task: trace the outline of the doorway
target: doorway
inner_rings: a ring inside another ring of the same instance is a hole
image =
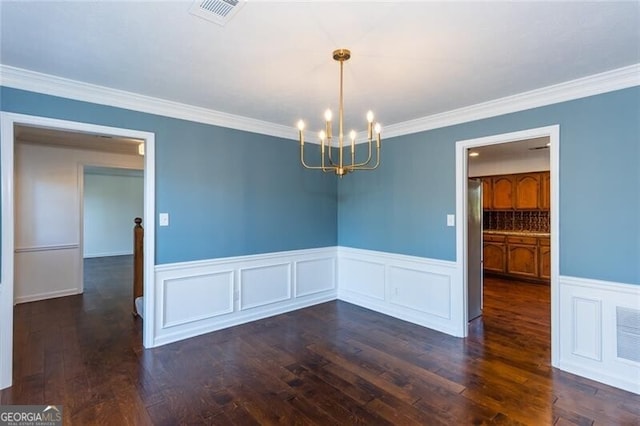
[[[83,255],[83,259],[133,255],[133,250],[132,230],[134,226],[134,217],[144,218],[144,177],[142,169],[132,168],[83,165],[81,190],[82,194],[82,205],[81,224]]]
[[[470,150],[477,150],[502,144],[509,144],[520,141],[545,138],[549,143],[549,168],[551,177],[550,210],[551,257],[550,261],[551,335],[551,365],[557,365],[559,349],[559,331],[557,327],[558,314],[557,310],[558,290],[559,242],[558,228],[559,201],[559,125],[547,127],[456,142],[456,214],[458,218],[456,231],[457,263],[461,271],[464,299],[462,309],[464,320],[462,327],[464,338],[468,333],[468,327],[470,303],[469,296],[473,297],[473,291],[469,289],[470,278],[469,273],[470,268],[469,243],[469,226],[468,219],[473,207],[469,205],[468,197],[469,193],[467,182],[468,182],[470,162],[468,154]]]
[[[155,237],[155,183],[155,138],[153,133],[124,129],[10,113],[1,113],[1,123],[0,127],[2,188],[2,263],[0,295],[0,389],[11,386],[12,380],[13,358],[13,307],[15,303],[15,277],[14,273],[15,261],[15,186],[14,165],[16,142],[16,131],[23,127],[63,132],[71,132],[97,136],[105,139],[118,138],[128,138],[140,140],[144,143],[144,214],[147,230],[145,237],[144,257],[145,261],[144,268],[145,309],[147,313],[147,320],[143,322],[143,343],[145,347],[152,347],[154,342],[152,333],[154,316],[153,274]]]

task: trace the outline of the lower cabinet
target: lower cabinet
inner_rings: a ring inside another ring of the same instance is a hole
[[[506,264],[505,245],[498,243],[484,243],[484,269],[491,271],[500,273],[504,273],[506,269]]]
[[[506,254],[505,237],[503,236],[486,235],[484,238],[483,247],[483,266],[485,270],[497,273],[502,273],[506,272]]]
[[[510,276],[522,279],[528,279],[542,281],[548,281],[550,277],[550,251],[549,238],[544,237],[513,236],[509,235],[484,234],[484,271],[492,273]]]
[[[539,273],[539,277],[543,279],[550,280],[551,276],[551,257],[550,242],[549,238],[539,238],[539,256],[540,262]]]
[[[538,278],[538,251],[537,238],[533,237],[507,236],[507,273],[532,278]]]

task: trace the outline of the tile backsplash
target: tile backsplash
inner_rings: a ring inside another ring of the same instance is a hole
[[[489,211],[487,210],[483,212],[483,228],[487,230],[506,230],[519,231],[542,232],[549,232],[550,228],[550,212],[537,210],[529,211],[516,210],[512,211]]]

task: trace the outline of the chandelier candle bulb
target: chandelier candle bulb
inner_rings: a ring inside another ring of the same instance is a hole
[[[300,142],[301,146],[304,145],[304,128],[305,126],[303,121],[301,120],[300,120],[297,125],[297,126],[299,130],[299,134]]]
[[[371,140],[372,138],[372,134],[373,122],[374,116],[372,110],[368,111],[366,117],[368,124],[368,140]]]
[[[356,134],[355,130],[351,130],[350,135],[351,143],[351,147],[352,155],[355,151],[355,144]]]
[[[324,114],[326,125],[326,134],[329,139],[331,139],[332,135],[332,128],[331,123],[332,117],[332,113],[330,109],[327,109]]]

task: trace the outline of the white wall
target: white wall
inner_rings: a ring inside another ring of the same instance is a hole
[[[84,176],[84,258],[132,254],[133,246],[132,230],[134,217],[143,217],[143,210],[144,182],[142,172],[108,168],[86,168]]]
[[[15,289],[14,298],[17,303],[75,294],[82,291],[80,226],[82,165],[91,165],[142,169],[144,159],[139,156],[106,153],[102,152],[17,143],[15,149]]]

